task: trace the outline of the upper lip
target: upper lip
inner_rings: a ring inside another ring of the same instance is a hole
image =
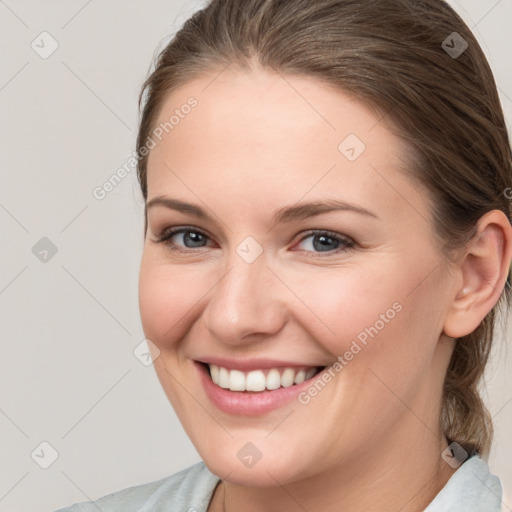
[[[307,364],[303,362],[283,361],[285,360],[255,358],[251,359],[234,359],[218,357],[203,357],[205,358],[195,359],[197,362],[207,364],[213,364],[220,367],[242,371],[249,371],[261,369],[276,368],[280,367],[289,368],[313,368],[322,367],[325,365],[315,364]]]

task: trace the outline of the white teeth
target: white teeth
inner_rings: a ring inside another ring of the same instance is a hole
[[[210,374],[213,382],[220,387],[234,391],[248,391],[259,392],[265,390],[274,390],[280,387],[289,387],[295,384],[299,384],[310,378],[317,373],[317,368],[303,369],[286,368],[281,374],[278,369],[272,369],[266,374],[261,370],[256,370],[245,373],[238,370],[229,370],[225,368],[210,364]]]
[[[210,367],[211,377],[214,383],[218,384],[219,380],[219,367],[215,365],[210,365]]]
[[[266,377],[262,371],[252,371],[247,374],[245,385],[245,389],[252,391],[263,391],[266,387]]]
[[[236,370],[231,370],[229,374],[229,389],[232,391],[245,391],[245,377],[243,372]]]
[[[284,387],[289,387],[293,385],[295,376],[295,372],[294,370],[290,368],[286,368],[281,377],[281,385]]]
[[[304,382],[306,373],[304,370],[300,370],[296,375],[295,378],[294,383],[297,384]]]
[[[221,387],[225,388],[229,388],[229,374],[228,370],[224,368],[220,368],[219,370],[218,385]]]
[[[281,377],[279,371],[276,369],[271,369],[266,378],[266,387],[268,390],[272,390],[277,389],[282,386],[281,385]]]

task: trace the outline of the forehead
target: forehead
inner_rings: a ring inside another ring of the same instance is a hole
[[[364,143],[386,138],[389,145],[393,137],[384,127],[379,116],[367,106],[346,92],[310,77],[285,75],[256,68],[246,71],[227,69],[192,80],[170,94],[164,102],[156,124],[163,125],[174,117],[170,136],[176,143],[190,141],[190,130],[194,131],[198,139],[208,134],[208,140],[219,142],[219,151],[229,142],[248,145],[267,144],[273,141],[287,149],[305,136],[313,142],[303,150],[314,149],[314,144],[318,139],[337,150],[338,144],[347,134],[356,134]],[[198,103],[192,110],[186,106],[192,96]],[[178,119],[173,113],[180,114],[182,109],[187,112]],[[190,128],[184,133],[183,124]],[[240,125],[244,125],[244,130],[240,131]]]
[[[267,206],[270,192],[276,201],[289,203],[307,194],[309,199],[316,199],[327,193],[338,193],[344,199],[350,200],[351,196],[397,210],[399,196],[408,196],[408,202],[422,200],[424,195],[414,199],[416,185],[400,169],[405,167],[406,149],[403,143],[388,130],[376,112],[347,93],[310,77],[282,75],[258,69],[247,72],[228,70],[214,72],[193,80],[171,93],[163,104],[156,126],[167,126],[148,159],[148,193],[149,199],[165,190],[182,190],[189,196],[191,191],[225,196],[228,191],[244,195],[243,201]],[[189,191],[183,190],[184,179]]]

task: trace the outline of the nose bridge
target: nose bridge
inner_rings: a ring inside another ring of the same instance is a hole
[[[277,281],[267,267],[268,262],[262,247],[254,239],[244,241],[235,248],[229,256],[226,273],[214,288],[213,293],[208,303],[206,316],[207,326],[214,336],[225,342],[237,343],[250,334],[257,333],[271,334],[280,329],[283,319],[282,315],[283,309],[277,302],[274,287],[278,285]]]

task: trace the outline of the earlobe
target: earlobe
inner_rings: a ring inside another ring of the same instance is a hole
[[[468,244],[464,255],[457,265],[461,283],[456,291],[446,317],[443,332],[448,336],[454,338],[460,338],[474,331],[497,302],[503,290],[508,276],[512,254],[512,228],[509,221],[504,213],[498,210],[493,210],[480,218],[476,234]]]

